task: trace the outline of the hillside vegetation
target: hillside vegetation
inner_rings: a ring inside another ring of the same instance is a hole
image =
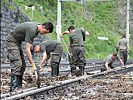
[[[67,30],[68,26],[72,25],[78,28],[85,27],[83,28],[92,34],[90,36],[86,38],[85,44],[86,54],[87,58],[103,58],[112,53],[115,49],[115,47],[118,41],[125,32],[125,30],[123,31],[119,31],[125,29],[126,24],[123,25],[123,27],[119,27],[121,26],[121,23],[118,23],[119,18],[120,16],[118,12],[118,4],[117,0],[110,0],[112,1],[102,2],[95,2],[91,1],[85,2],[62,2],[62,32],[66,30]],[[28,15],[31,19],[33,21],[37,21],[41,23],[42,23],[46,21],[52,21],[56,26],[57,22],[57,0],[14,0]],[[30,6],[28,7],[35,6],[35,10],[33,12],[33,19],[32,17],[32,13],[31,9],[25,10],[25,6]],[[53,33],[49,35],[51,38],[56,39],[56,30],[55,28]],[[69,40],[67,35],[64,36],[65,41],[69,47]],[[104,40],[98,40],[98,37],[108,37],[108,41]],[[131,46],[130,58],[133,58],[133,48]],[[126,7],[126,6],[123,2],[123,6],[121,7]],[[43,8],[41,11],[40,6],[44,7]],[[65,48],[64,46],[64,51],[66,51]],[[126,20],[125,18],[123,21]]]

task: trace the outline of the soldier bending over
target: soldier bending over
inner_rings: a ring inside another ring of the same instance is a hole
[[[50,64],[52,71],[51,72],[51,76],[58,76],[59,74],[59,65],[60,63],[63,50],[63,48],[60,43],[57,42],[53,40],[47,40],[43,42],[42,41],[41,45],[34,45],[33,48],[35,53],[40,52],[44,53],[43,54],[42,60],[41,61],[39,65],[38,65],[40,68],[41,70],[42,66],[48,58],[49,55],[51,55],[51,59]]]
[[[121,65],[124,66],[123,62],[122,61],[119,56],[118,56],[116,52],[114,52],[114,53],[106,57],[103,61],[103,68],[101,68],[101,72],[104,71],[111,69],[115,68],[114,67],[114,66],[111,65],[113,64],[115,60],[119,60]]]
[[[12,91],[16,88],[21,88],[22,86],[22,82],[23,76],[26,66],[26,65],[22,49],[21,45],[24,41],[26,42],[25,47],[26,54],[29,61],[32,66],[33,70],[35,69],[35,64],[32,58],[32,55],[30,49],[31,49],[34,38],[39,34],[41,35],[45,35],[49,33],[52,33],[54,27],[52,23],[50,22],[46,22],[42,24],[41,24],[37,22],[23,22],[25,23],[20,23],[22,24],[16,26],[8,35],[6,41],[8,51],[9,55],[10,62],[11,66],[11,80],[10,91]]]

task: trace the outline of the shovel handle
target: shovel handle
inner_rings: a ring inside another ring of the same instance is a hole
[[[59,35],[63,42],[65,46],[68,53],[69,56],[70,54],[70,53],[64,40],[63,37],[62,37]]]

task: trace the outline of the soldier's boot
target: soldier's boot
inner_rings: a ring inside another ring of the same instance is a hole
[[[59,74],[59,64],[57,67],[57,77]]]
[[[51,73],[51,75],[52,77],[60,75],[59,74],[59,69],[58,64],[54,63],[51,65],[51,70],[52,68]]]
[[[110,65],[110,68],[113,69],[114,69],[114,66]]]
[[[71,75],[74,76],[76,71],[76,66],[71,65],[70,68],[71,66]]]
[[[22,88],[22,84],[23,76],[21,75],[20,74],[18,78],[19,82],[18,83],[20,88]]]
[[[59,74],[59,65],[61,57],[59,53],[52,53],[51,56],[51,60],[50,65],[51,63],[51,68],[52,72],[51,70],[51,76],[58,76]]]
[[[16,88],[21,88],[22,86],[22,76],[21,75],[17,75],[13,74],[12,76],[11,74],[11,79],[10,88],[10,92],[11,92]]]
[[[106,70],[106,68],[101,68],[101,72],[107,71]]]
[[[32,76],[28,76],[27,81],[29,82],[27,83],[32,83],[33,81],[33,77]]]
[[[80,72],[81,77],[83,74],[84,76],[84,71],[85,67],[83,66],[79,66]]]
[[[124,59],[124,65],[126,65],[126,61]]]

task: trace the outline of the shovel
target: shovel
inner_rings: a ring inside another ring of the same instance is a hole
[[[36,68],[34,71],[36,80],[37,86],[39,89],[40,87],[40,83],[41,85],[40,78],[39,67],[37,65]]]
[[[71,60],[71,54],[70,53],[64,40],[63,37],[62,37],[59,35],[61,39],[63,42],[63,43],[65,46],[68,53],[68,56]]]

